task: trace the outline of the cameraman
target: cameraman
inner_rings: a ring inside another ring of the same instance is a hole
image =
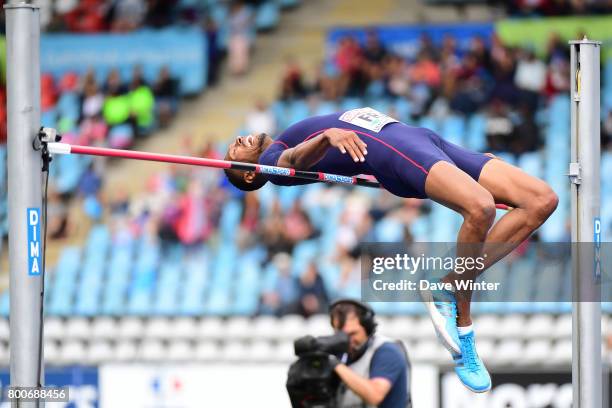
[[[369,305],[352,299],[342,299],[333,303],[330,307],[331,324],[335,330],[342,331],[348,335],[350,344],[348,355],[341,359],[347,363],[340,362],[335,356],[330,357],[331,362],[335,366],[334,370],[342,381],[338,393],[338,407],[345,408],[368,408],[372,407],[387,408],[402,408],[411,407],[411,402],[409,384],[409,362],[407,354],[402,343],[375,334],[376,324],[374,319],[375,313]]]

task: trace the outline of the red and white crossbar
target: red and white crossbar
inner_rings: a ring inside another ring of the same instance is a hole
[[[74,145],[63,143],[48,143],[48,149],[51,154],[75,154],[110,157],[190,165],[224,169],[232,169],[244,171],[254,171],[255,173],[304,179],[321,182],[356,185],[374,188],[382,188],[381,184],[375,181],[359,177],[338,175],[329,173],[306,171],[289,168],[223,160],[177,155],[154,153],[130,150]],[[508,210],[513,208],[503,204],[495,204],[498,209]]]

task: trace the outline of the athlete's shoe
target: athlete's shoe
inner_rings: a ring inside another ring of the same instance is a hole
[[[478,393],[482,393],[491,390],[491,378],[486,368],[477,353],[475,345],[474,333],[473,331],[467,334],[459,336],[461,354],[453,357],[455,364],[455,372],[463,384],[472,391]]]
[[[461,351],[457,326],[457,311],[455,294],[447,290],[425,290],[420,292],[427,308],[435,329],[438,338],[446,349],[450,352],[453,357],[461,354]]]

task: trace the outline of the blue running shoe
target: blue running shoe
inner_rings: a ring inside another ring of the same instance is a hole
[[[457,317],[457,311],[455,294],[447,290],[434,290],[436,291],[422,290],[421,295],[427,308],[438,338],[442,344],[451,354],[454,357],[461,354],[459,336],[456,323]]]
[[[467,334],[459,336],[461,351],[461,355],[454,356],[455,368],[455,372],[463,384],[472,391],[478,393],[482,393],[491,390],[491,378],[486,368],[477,353],[475,345],[474,333],[473,331]]]

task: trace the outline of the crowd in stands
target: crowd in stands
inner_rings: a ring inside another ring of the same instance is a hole
[[[390,219],[403,225],[400,240],[413,240],[413,228],[422,215],[433,210],[427,201],[401,199],[384,192],[372,195],[360,189],[321,186],[315,195],[283,200],[281,192],[269,195],[269,186],[261,192],[242,194],[227,183],[220,171],[169,165],[148,181],[146,194],[131,196],[118,185],[108,197],[100,193],[101,179],[94,162],[79,184],[79,194],[93,201],[86,213],[96,220],[105,220],[112,224],[113,240],[133,239],[144,235],[161,242],[164,249],[175,245],[191,248],[218,243],[222,234],[221,215],[229,201],[238,199],[243,203],[237,231],[232,238],[241,252],[254,248],[264,248],[263,266],[274,271],[274,278],[262,291],[258,313],[273,314],[299,313],[306,316],[325,310],[329,299],[339,295],[358,295],[360,278],[359,261],[360,242],[381,239],[375,233],[376,226]],[[322,66],[311,82],[293,58],[287,58],[285,74],[280,85],[280,101],[291,101],[309,99],[337,101],[343,97],[373,94],[390,98],[407,98],[413,105],[411,116],[415,120],[425,115],[444,115],[454,112],[469,114],[479,111],[487,111],[488,150],[519,153],[540,147],[539,128],[533,113],[553,95],[569,92],[568,55],[560,39],[552,36],[544,58],[537,58],[532,50],[508,48],[498,40],[473,39],[469,52],[459,52],[452,37],[447,37],[441,47],[435,47],[427,37],[421,38],[421,48],[415,61],[407,61],[386,49],[372,31],[363,46],[348,38],[341,41],[331,67]],[[339,225],[329,243],[330,251],[315,262],[310,262],[297,274],[291,270],[291,255],[300,243],[311,240],[324,240],[325,219],[316,211],[341,200],[342,207],[337,215]],[[82,119],[106,114],[100,94],[108,97],[140,86],[142,79],[137,68],[128,86],[117,84],[117,76],[111,73],[101,91],[87,75],[81,85]],[[252,110],[245,116],[244,131],[250,133],[264,132],[274,135],[281,130],[276,116],[265,100],[257,99]],[[202,147],[193,146],[186,136],[181,154],[219,159],[223,148],[210,143]],[[51,221],[56,214],[62,219],[50,222],[50,232],[70,225],[68,212],[55,195],[50,196]],[[329,287],[320,268],[326,259],[341,269],[337,286]],[[604,134],[612,129],[612,115],[602,127]],[[132,115],[132,124],[137,128],[147,122]],[[151,91],[156,96],[164,87],[156,84]],[[105,123],[116,123],[114,109]],[[167,78],[167,73],[162,72],[159,79]]]
[[[608,13],[612,12],[612,2],[605,0],[513,0],[502,2],[506,5],[509,14],[515,16],[566,16],[587,15],[601,13]]]
[[[489,39],[474,37],[467,51],[459,49],[456,39],[448,35],[438,47],[425,34],[421,37],[419,51],[413,58],[403,58],[384,47],[375,31],[369,31],[362,45],[350,36],[340,40],[332,60],[320,67],[311,80],[295,60],[288,58],[280,87],[280,99],[286,102],[312,97],[334,102],[345,98],[365,96],[408,100],[411,107],[411,119],[416,121],[424,116],[442,118],[453,112],[468,116],[479,111],[487,114],[487,133],[488,149],[492,151],[505,151],[517,154],[536,149],[542,144],[535,112],[556,95],[569,92],[569,56],[567,46],[557,34],[551,34],[544,55],[537,55],[530,47],[520,48],[506,45],[495,35]]]

